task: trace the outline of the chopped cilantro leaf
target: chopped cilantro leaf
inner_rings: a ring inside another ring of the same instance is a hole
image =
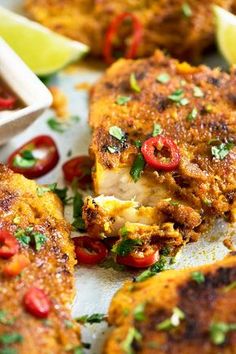
[[[40,251],[40,250],[45,242],[46,242],[47,238],[44,234],[38,232],[34,232],[33,234],[32,232],[32,236],[33,238],[35,243],[35,247],[36,251]]]
[[[159,83],[165,84],[169,82],[170,81],[170,77],[168,73],[162,73],[160,74],[156,77],[156,81],[161,82]]]
[[[83,348],[80,346],[73,349],[73,354],[84,354]]]
[[[118,147],[112,146],[107,146],[107,150],[112,154],[119,152],[119,151]]]
[[[152,136],[155,137],[161,134],[162,133],[162,129],[160,125],[161,124],[154,123],[153,132],[152,131]]]
[[[129,254],[133,251],[135,247],[141,245],[142,243],[142,241],[138,239],[127,239],[128,238],[121,240],[121,241],[113,246],[112,251],[113,252],[121,256],[125,256]]]
[[[111,126],[113,127],[110,127],[109,132],[110,135],[120,141],[124,140],[125,138],[125,134],[120,127],[115,126]]]
[[[204,95],[204,94],[200,87],[196,86],[193,88],[193,93],[194,97],[200,98],[205,96]]]
[[[211,149],[212,156],[219,160],[223,160],[229,153],[232,148],[234,147],[234,143],[232,142],[228,142],[226,143],[222,143],[218,146],[212,146]]]
[[[0,335],[0,343],[6,345],[15,343],[19,343],[23,341],[23,336],[20,334],[16,332],[12,332],[10,333],[4,333]]]
[[[184,16],[188,18],[192,16],[192,10],[188,3],[186,1],[182,6],[182,11]]]
[[[173,310],[172,315],[170,318],[168,318],[157,325],[156,328],[158,330],[164,331],[172,329],[173,327],[177,327],[179,326],[181,321],[185,319],[185,315],[183,311],[177,307],[176,306]]]
[[[178,102],[183,106],[184,106],[188,104],[189,104],[189,100],[187,98],[183,98]]]
[[[33,228],[29,227],[24,230],[25,229],[19,229],[15,232],[15,236],[23,246],[27,247],[28,246],[32,243],[34,244],[36,251],[40,251],[40,248],[41,250],[43,244],[46,242],[47,238],[44,234],[38,232],[33,230]]]
[[[184,93],[182,89],[177,89],[177,90],[172,93],[172,94],[167,97],[172,101],[179,103],[183,98]]]
[[[137,305],[134,310],[134,316],[135,320],[140,321],[141,321],[145,320],[146,316],[145,315],[145,308],[146,304],[144,303],[140,303],[142,304]]]
[[[52,117],[47,120],[47,122],[48,126],[52,129],[51,130],[55,131],[59,133],[63,133],[67,130],[68,126],[65,124],[59,121],[54,117]]]
[[[89,323],[87,324],[99,323],[106,320],[106,315],[101,313],[95,313],[91,315],[85,315],[80,317],[75,320],[78,322],[84,324]]]
[[[145,165],[145,161],[143,155],[140,153],[139,152],[134,161],[130,171],[130,174],[134,182],[137,182],[141,176],[141,174],[144,169]]]
[[[69,204],[69,203],[72,199],[72,197],[68,197],[67,195],[68,191],[68,188],[66,187],[64,188],[55,188],[54,192],[62,202],[65,205]]]
[[[131,73],[130,78],[130,86],[133,91],[139,93],[141,92],[141,88],[140,88],[136,78],[135,73]]]
[[[193,280],[199,284],[204,283],[205,279],[205,277],[203,273],[198,271],[194,271],[196,272],[192,272],[191,277]]]
[[[122,344],[122,349],[123,349],[125,354],[132,354],[134,353],[133,348],[132,346],[134,341],[141,341],[142,337],[140,333],[134,327],[130,327],[127,335],[125,339]]]
[[[119,105],[124,105],[130,101],[131,99],[131,97],[129,96],[118,96],[116,100],[116,103]]]
[[[50,184],[46,186],[38,186],[36,192],[37,190],[37,195],[41,197],[42,196],[46,193],[52,191],[50,192],[54,192],[57,186],[57,183],[52,183],[54,184]]]
[[[153,265],[151,267],[144,271],[139,275],[135,278],[135,282],[141,282],[153,276],[158,273],[163,271],[165,268],[166,264],[166,260],[164,256],[161,256],[159,261],[158,261]]]
[[[74,230],[83,231],[85,230],[85,224],[82,218],[82,209],[84,204],[82,196],[79,192],[76,191],[73,200],[73,214],[74,220],[72,224],[72,226],[76,229]]]
[[[236,329],[236,323],[230,324],[229,324],[222,322],[213,322],[210,327],[210,337],[213,344],[217,345],[221,345],[225,342],[226,338],[226,335],[231,331],[235,331]]]
[[[196,108],[192,108],[194,109],[188,114],[187,119],[188,121],[192,121],[196,119],[198,114],[198,112]]]

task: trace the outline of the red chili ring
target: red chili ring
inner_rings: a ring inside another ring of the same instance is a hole
[[[19,244],[17,240],[9,231],[5,230],[0,230],[0,258],[8,259],[15,255],[19,250]]]
[[[138,255],[138,253],[136,257],[134,254],[130,254],[126,256],[119,256],[119,254],[116,258],[116,262],[119,264],[124,265],[135,268],[146,268],[152,265],[158,261],[159,257],[159,250],[157,249],[150,254],[145,256],[145,254],[144,254],[141,256]]]
[[[141,148],[141,151],[148,165],[157,170],[171,171],[175,169],[176,169],[179,164],[180,160],[180,154],[179,149],[172,139],[166,137],[161,135],[157,135],[159,136],[149,138],[149,139],[144,142]],[[168,161],[167,162],[160,159],[158,155],[155,154],[156,150],[158,151],[162,151],[164,147],[165,148],[167,149],[170,156]]]
[[[137,17],[132,13],[125,12],[118,15],[112,20],[106,32],[105,36],[105,40],[103,49],[103,53],[106,63],[110,65],[111,64],[115,61],[114,57],[112,55],[112,41],[114,37],[117,33],[119,28],[123,21],[127,19],[132,19],[133,35],[132,41],[130,45],[127,49],[124,55],[125,58],[130,59],[136,57],[137,51],[143,35],[143,29],[142,25]]]
[[[80,237],[72,238],[75,245],[75,250],[76,256],[78,263],[83,264],[93,265],[97,264],[101,262],[106,258],[108,254],[108,250],[104,244],[99,240],[85,236]]]
[[[45,318],[49,315],[51,305],[47,295],[45,294],[43,290],[40,289],[35,287],[31,287],[26,293],[24,296],[23,301],[24,306],[27,311],[28,312],[34,316],[40,318]]]
[[[8,159],[8,165],[14,172],[22,174],[26,177],[32,179],[40,177],[44,175],[50,171],[55,167],[59,160],[59,155],[58,150],[56,144],[53,139],[49,136],[45,135],[41,135],[36,137],[29,141],[12,153]],[[46,157],[37,160],[36,164],[32,167],[21,167],[15,166],[14,162],[17,155],[21,155],[25,151],[31,149],[32,153],[36,149],[45,149],[47,152]],[[33,145],[33,150],[32,148]]]
[[[77,156],[79,157],[75,157],[64,163],[62,167],[65,180],[70,183],[75,179],[76,179],[80,188],[85,189],[92,183],[91,173],[91,169],[93,165],[93,164],[89,156]]]

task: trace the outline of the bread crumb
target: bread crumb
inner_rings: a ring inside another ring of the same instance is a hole
[[[68,99],[66,95],[59,88],[55,86],[50,86],[49,89],[53,97],[52,109],[54,109],[59,120],[63,120],[64,121],[69,119],[70,115],[68,107]]]

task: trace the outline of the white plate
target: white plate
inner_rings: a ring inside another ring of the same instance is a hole
[[[69,97],[70,103],[70,111],[72,115],[79,115],[82,119],[65,133],[61,134],[51,131],[46,124],[47,119],[53,115],[53,112],[49,110],[42,115],[37,121],[22,134],[0,149],[1,160],[4,161],[14,149],[33,137],[42,133],[51,135],[56,141],[60,151],[61,157],[59,165],[49,174],[38,181],[41,183],[51,183],[55,181],[62,182],[61,166],[64,161],[68,159],[67,154],[68,150],[72,149],[73,155],[77,155],[87,153],[90,136],[90,130],[87,123],[88,109],[88,95],[87,91],[79,91],[75,89],[75,85],[84,82],[92,84],[101,76],[102,72],[94,66],[88,65],[87,62],[79,65],[75,71],[66,71],[59,73],[54,82]],[[104,269],[100,267],[80,267],[76,269],[76,283],[77,293],[72,310],[73,316],[77,317],[85,314],[100,313],[106,313],[111,299],[115,291],[121,286],[125,279],[131,278],[133,274],[126,272],[119,272],[112,269]],[[207,236],[206,234],[199,242],[190,244],[183,248],[181,255],[177,260],[173,267],[180,268],[212,262],[223,257],[228,253],[228,249],[223,246],[222,241],[226,232],[232,232],[235,236],[235,230],[221,221],[219,221]],[[94,354],[100,354],[104,336],[105,328],[104,324],[89,326],[82,331],[83,336],[82,341],[92,343],[92,348],[85,353]],[[19,10],[19,0],[0,0],[0,5],[4,5]],[[223,63],[215,56],[209,60],[215,65],[219,65]],[[66,215],[70,215],[70,210],[66,210]]]

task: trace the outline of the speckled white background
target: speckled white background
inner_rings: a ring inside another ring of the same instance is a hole
[[[49,110],[44,114],[31,126],[22,134],[17,137],[4,146],[0,148],[0,161],[4,162],[11,152],[28,140],[33,137],[40,134],[50,134],[56,141],[60,152],[61,158],[57,167],[49,174],[43,178],[39,179],[39,183],[51,183],[57,181],[62,185],[61,166],[66,159],[68,150],[72,149],[72,156],[80,154],[87,153],[90,136],[90,130],[87,123],[88,109],[88,96],[87,91],[79,91],[75,89],[75,85],[81,82],[92,83],[96,81],[102,72],[101,65],[95,67],[85,59],[83,63],[79,63],[73,70],[66,70],[60,73],[53,79],[52,83],[60,87],[66,94],[69,98],[71,115],[77,115],[81,118],[79,122],[74,125],[62,135],[49,129],[46,122],[49,117],[54,116],[53,112]],[[126,272],[119,272],[112,269],[106,269],[99,267],[79,267],[76,271],[76,284],[77,294],[72,308],[73,316],[77,317],[86,314],[91,314],[97,312],[106,313],[112,296],[125,280],[133,276],[133,274]],[[176,262],[173,267],[181,268],[211,262],[222,257],[228,253],[228,249],[223,246],[222,241],[225,237],[226,232],[236,235],[235,231],[231,226],[230,230],[221,220],[214,227],[209,234],[204,236],[199,242],[187,245],[177,257]],[[83,336],[83,342],[88,342],[92,344],[91,349],[86,352],[90,354],[100,354],[101,348],[106,330],[105,323],[84,328],[82,332]],[[21,12],[21,0],[0,0],[0,5],[5,6],[16,11]],[[212,65],[225,65],[216,55],[206,59]],[[71,211],[66,209],[66,215],[69,217]]]

